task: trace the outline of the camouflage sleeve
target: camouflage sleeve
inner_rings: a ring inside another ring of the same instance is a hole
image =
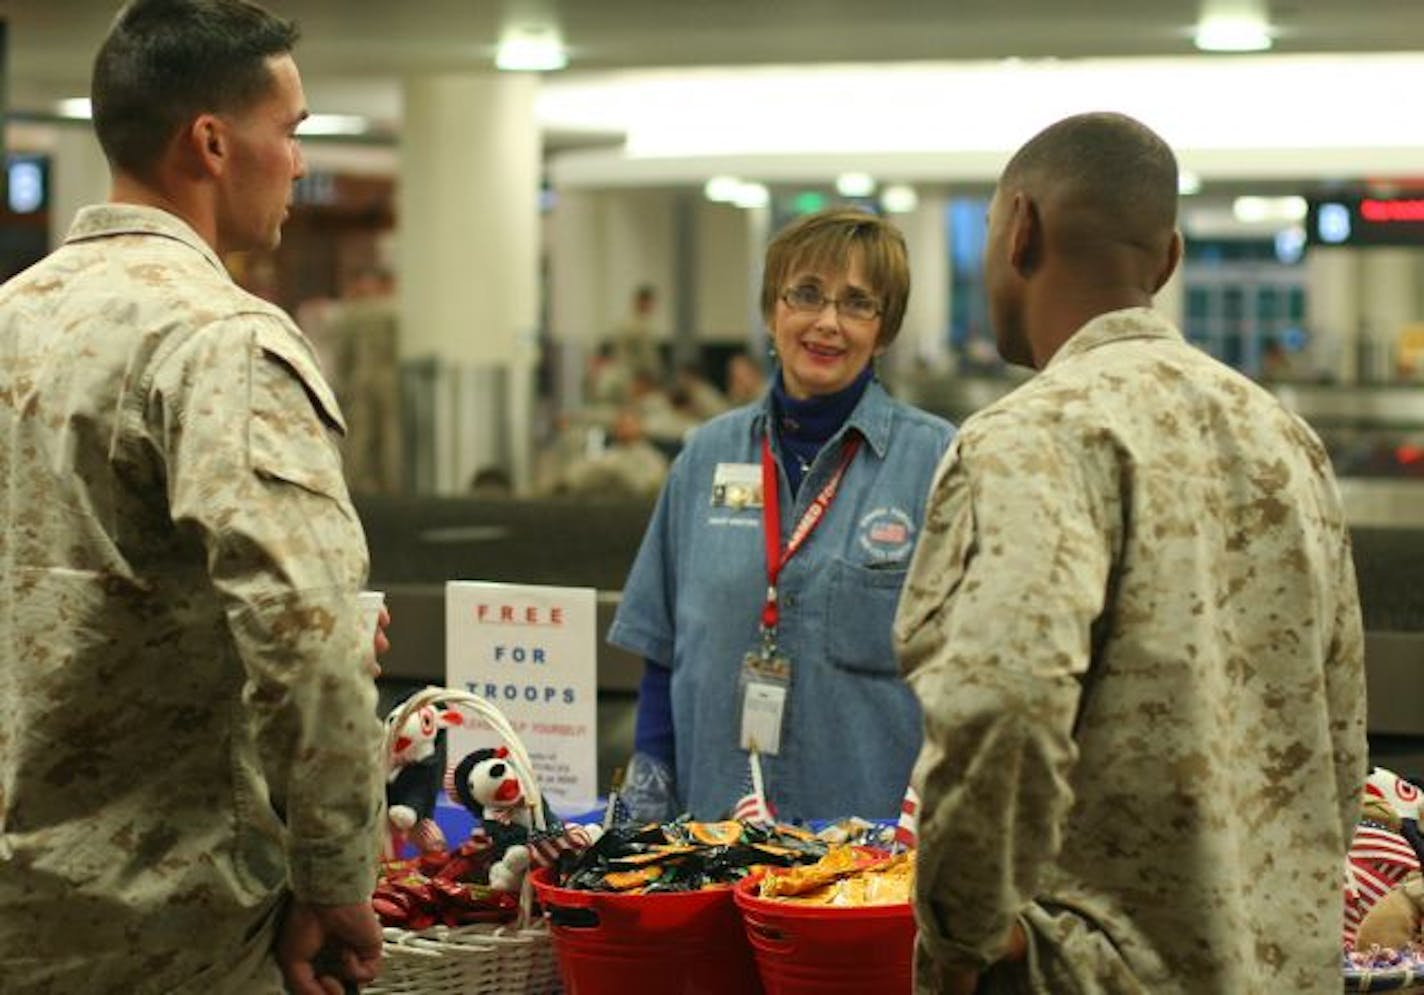
[[[1354,834],[1359,815],[1363,787],[1369,768],[1366,734],[1366,699],[1363,626],[1348,528],[1341,527],[1342,554],[1338,559],[1340,576],[1332,593],[1338,598],[1334,629],[1325,668],[1325,689],[1328,699],[1328,712],[1333,722],[1331,733],[1343,842],[1348,846]]]
[[[921,954],[944,966],[985,966],[1002,956],[1013,921],[1035,895],[1042,868],[1059,850],[1061,827],[1073,800],[1068,778],[1077,758],[1071,731],[1090,654],[1090,626],[1101,611],[1118,532],[1115,483],[1094,478],[1093,461],[1033,422],[998,418],[967,423],[945,458],[931,492],[925,528],[911,566],[894,628],[901,666],[924,708],[925,739],[912,777],[922,796],[916,890]]]
[[[364,638],[355,596],[366,578],[367,553],[363,534],[347,493],[332,432],[341,416],[302,339],[271,316],[249,315],[218,322],[195,334],[157,366],[150,403],[167,475],[171,517],[201,545],[212,584],[225,612],[228,631],[244,668],[243,702],[258,762],[276,808],[286,816],[289,880],[296,897],[319,904],[367,901],[374,885],[383,782],[379,764],[381,734],[374,683],[363,665]]]

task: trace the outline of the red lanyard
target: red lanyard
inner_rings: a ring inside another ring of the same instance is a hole
[[[772,456],[768,434],[763,436],[762,464],[763,520],[768,583],[767,593],[761,619],[764,633],[775,632],[779,619],[777,583],[780,572],[791,558],[805,543],[832,503],[846,471],[861,443],[860,435],[851,435],[843,444],[839,463],[832,477],[816,496],[796,525],[784,550],[780,547],[779,483],[775,463]]]

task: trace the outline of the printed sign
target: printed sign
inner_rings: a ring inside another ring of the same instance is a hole
[[[554,811],[561,815],[584,813],[595,807],[597,795],[596,664],[596,597],[593,589],[453,581],[446,588],[446,684],[486,698],[500,709],[527,748],[540,788]],[[448,755],[452,764],[473,749],[497,746],[487,725],[470,730],[451,730]]]

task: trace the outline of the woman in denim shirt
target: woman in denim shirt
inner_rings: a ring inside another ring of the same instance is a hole
[[[758,748],[768,797],[780,819],[895,818],[921,741],[921,717],[916,700],[900,676],[890,640],[895,606],[921,526],[931,477],[955,430],[949,423],[890,398],[873,374],[872,362],[898,334],[910,287],[904,238],[894,226],[866,212],[836,209],[803,217],[782,231],[767,248],[761,302],[780,365],[775,381],[762,400],[719,416],[695,431],[673,465],[627,582],[608,640],[645,658],[632,761],[623,795],[638,818],[664,818],[688,810],[698,819],[722,818],[749,789],[749,748]]]

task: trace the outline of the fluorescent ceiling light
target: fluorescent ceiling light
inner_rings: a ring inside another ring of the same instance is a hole
[[[560,186],[700,184],[713,174],[732,174],[799,189],[832,182],[839,172],[864,171],[909,182],[993,182],[1016,148],[1058,118],[1088,109],[1110,109],[1135,116],[1163,136],[1209,189],[1213,181],[1339,176],[1415,177],[1424,158],[1424,130],[1403,125],[1397,102],[1363,99],[1360,94],[1424,92],[1424,52],[1034,61],[1009,66],[987,62],[922,63],[639,70],[559,75],[542,80],[536,100],[539,125],[547,131],[597,130],[627,136],[621,148],[573,150],[550,157],[551,174]],[[1202,107],[1230,106],[1231,114],[1203,114]],[[828,91],[842,96],[836,102],[823,101]]]
[[[1227,19],[1219,19],[1204,22],[1199,26],[1194,38],[1194,43],[1199,50],[1213,52],[1255,52],[1269,50],[1272,46],[1272,40],[1268,30],[1263,24],[1249,20]]]
[[[724,175],[711,177],[704,186],[704,195],[710,201],[720,203],[732,203],[742,184],[738,178]]]
[[[882,208],[888,213],[911,213],[918,205],[918,197],[914,188],[908,185],[900,184],[893,184],[885,187],[881,192],[880,201]]]
[[[1284,222],[1298,222],[1304,219],[1307,213],[1307,204],[1304,198],[1297,196],[1275,197],[1241,196],[1233,200],[1232,211],[1235,219],[1243,223]]]
[[[708,200],[718,203],[728,203],[740,208],[758,208],[767,206],[770,202],[769,189],[763,184],[752,182],[745,182],[733,176],[723,175],[710,178],[704,186],[704,194]]]
[[[557,31],[551,28],[537,28],[523,27],[510,30],[501,40],[496,53],[496,65],[498,69],[508,71],[531,71],[544,72],[564,69],[567,64],[567,53]]]
[[[297,133],[303,136],[332,135],[345,135],[352,136],[365,134],[369,129],[369,123],[364,117],[353,115],[331,114],[311,114],[298,126]]]
[[[749,209],[766,207],[770,201],[770,194],[767,187],[759,183],[743,183],[732,199],[732,203],[739,208]]]
[[[872,194],[876,187],[876,182],[869,174],[862,172],[847,172],[839,175],[835,182],[837,192],[844,197],[866,197]]]
[[[1260,0],[1207,0],[1203,6],[1193,42],[1199,50],[1217,52],[1246,52],[1263,51],[1272,48],[1272,36],[1264,5]]]
[[[90,97],[79,97],[77,98],[68,98],[58,101],[56,108],[57,113],[63,118],[77,120],[89,120],[92,116],[92,109]]]
[[[298,134],[306,136],[325,135],[362,135],[369,131],[369,122],[362,116],[335,114],[311,114],[297,127]],[[89,120],[92,116],[91,99],[85,98],[66,98],[57,103],[56,110],[60,117],[75,120]]]

